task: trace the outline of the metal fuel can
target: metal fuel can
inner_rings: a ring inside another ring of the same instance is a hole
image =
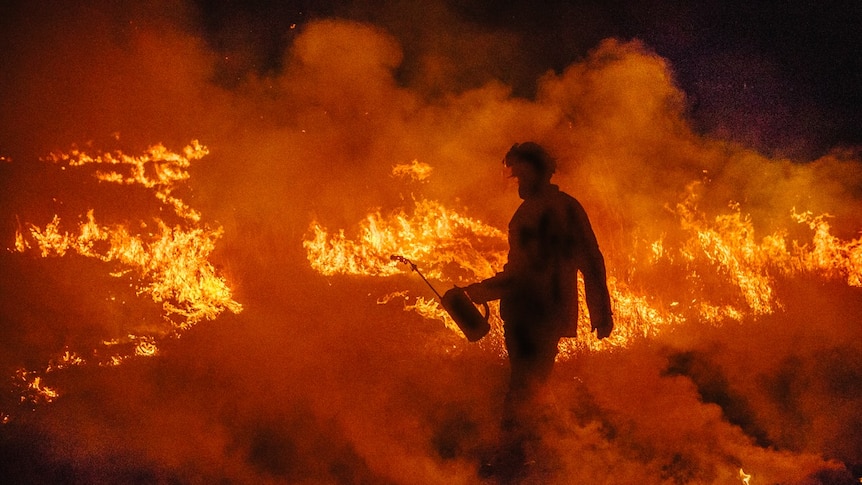
[[[489,318],[490,314],[488,304],[483,302],[484,316],[479,310],[467,294],[464,289],[456,286],[447,291],[441,298],[441,303],[445,309],[453,319],[467,339],[471,342],[477,341],[484,337],[490,330]]]

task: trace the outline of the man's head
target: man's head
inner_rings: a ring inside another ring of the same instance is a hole
[[[527,142],[519,144],[514,144],[503,159],[503,164],[511,169],[511,176],[518,180],[519,188],[519,196],[524,199],[539,192],[542,188],[550,184],[550,180],[556,169],[556,160],[541,146],[533,142]]]

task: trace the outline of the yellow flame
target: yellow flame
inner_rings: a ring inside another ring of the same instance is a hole
[[[57,392],[53,389],[49,387],[45,386],[41,384],[41,377],[37,376],[30,383],[30,387],[39,394],[44,397],[45,400],[49,402],[54,400],[58,396]]]
[[[197,140],[193,140],[190,145],[186,146],[181,154],[170,151],[161,144],[152,145],[141,156],[130,156],[120,152],[108,153],[92,156],[83,152],[76,148],[67,153],[52,153],[45,159],[58,163],[66,163],[70,168],[91,164],[103,165],[115,167],[108,171],[98,171],[95,178],[105,182],[128,185],[137,184],[150,189],[154,189],[156,198],[173,208],[178,215],[186,219],[196,222],[200,220],[200,213],[190,207],[180,199],[171,195],[178,183],[187,180],[190,176],[187,170],[193,160],[201,159],[209,153],[208,149]]]
[[[85,364],[85,360],[77,353],[66,348],[58,358],[50,360],[45,372],[50,372],[65,369],[65,368],[77,366]]]
[[[207,259],[215,247],[215,242],[223,234],[221,229],[170,227],[157,220],[157,231],[145,237],[132,235],[126,226],[100,226],[96,222],[91,209],[87,215],[87,221],[79,224],[76,234],[59,230],[60,220],[56,215],[43,229],[31,224],[30,238],[42,257],[63,256],[70,251],[107,262],[117,262],[136,272],[145,283],[139,287],[139,292],[150,296],[155,302],[162,303],[166,316],[177,315],[183,318],[177,325],[184,329],[204,319],[213,319],[226,309],[236,313],[242,310],[242,305],[233,300],[230,288],[224,278],[217,275],[215,269]],[[26,241],[20,247],[23,252],[32,244],[20,233],[15,237]],[[122,272],[112,272],[118,276]]]
[[[814,272],[818,272],[830,277],[841,277],[846,279],[848,285],[857,287],[862,286],[862,237],[849,241],[844,241],[832,235],[830,225],[827,221],[829,215],[825,214],[815,217],[811,212],[797,213],[793,211],[793,216],[799,223],[806,224],[814,231],[812,244],[796,248],[798,259],[803,269]]]
[[[739,292],[747,309],[728,305],[716,306],[706,302],[699,302],[702,316],[709,321],[726,318],[739,320],[746,314],[758,315],[771,313],[782,307],[773,290],[775,277],[782,275],[791,276],[806,273],[829,278],[842,278],[851,286],[862,286],[862,237],[847,241],[832,235],[827,221],[828,215],[814,216],[811,212],[798,213],[791,209],[791,219],[800,224],[806,224],[813,232],[811,243],[787,241],[786,231],[779,231],[763,236],[758,242],[750,218],[742,214],[738,204],[731,205],[731,213],[719,215],[709,222],[704,214],[697,211],[696,200],[691,186],[689,195],[677,208],[682,230],[693,233],[680,252],[684,259],[694,262],[705,261],[717,269]]]
[[[409,164],[398,164],[392,167],[392,176],[409,178],[415,181],[426,181],[430,176],[434,168],[426,163],[419,162],[418,160],[414,160]]]
[[[53,401],[60,395],[54,388],[44,385],[42,378],[37,372],[32,372],[21,369],[17,369],[15,381],[21,390],[19,400],[23,403],[27,403],[33,405],[45,402],[46,404]]]
[[[705,257],[708,262],[717,266],[740,291],[747,305],[756,315],[772,313],[776,303],[774,297],[771,279],[766,267],[767,263],[774,259],[775,251],[780,250],[781,244],[772,238],[767,239],[761,245],[754,240],[754,232],[750,220],[743,216],[737,206],[732,207],[732,213],[717,216],[712,223],[708,223],[703,215],[697,212],[692,194],[682,203],[678,204],[677,209],[683,231],[693,231],[697,236],[690,239],[683,250],[683,256],[692,261]]]
[[[505,260],[505,237],[503,232],[478,220],[463,216],[435,201],[420,200],[415,202],[412,214],[403,210],[384,216],[379,211],[369,214],[360,226],[357,240],[350,240],[342,229],[331,235],[329,231],[314,220],[310,227],[310,237],[303,241],[311,267],[325,275],[342,274],[388,276],[403,272],[389,257],[395,253],[415,261],[422,261],[427,268],[426,277],[443,280],[442,267],[449,263],[455,262],[472,277],[484,278],[493,275],[502,265]],[[476,247],[490,246],[490,252],[479,252]]]
[[[155,343],[152,339],[145,339],[140,341],[135,348],[135,355],[140,356],[152,356],[157,355],[158,349]]]
[[[751,475],[744,472],[742,468],[740,468],[738,473],[741,480],[744,485],[750,485],[750,483]]]

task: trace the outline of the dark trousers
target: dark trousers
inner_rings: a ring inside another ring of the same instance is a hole
[[[539,428],[542,422],[546,420],[548,410],[543,398],[558,350],[557,346],[560,339],[558,333],[546,330],[549,326],[536,325],[534,321],[524,324],[520,322],[505,322],[505,341],[510,363],[510,379],[508,392],[504,404],[502,426],[504,443],[515,453],[523,453],[523,447],[539,439]]]

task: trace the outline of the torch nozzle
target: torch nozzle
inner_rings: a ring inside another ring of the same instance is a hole
[[[406,258],[402,256],[394,254],[390,256],[390,260],[399,262],[410,265],[412,266],[412,262]]]
[[[391,255],[389,260],[400,262],[409,265],[412,270],[418,274],[427,285],[428,285],[438,298],[442,299],[442,297],[433,286],[418,269],[415,263],[404,257],[399,255]]]

